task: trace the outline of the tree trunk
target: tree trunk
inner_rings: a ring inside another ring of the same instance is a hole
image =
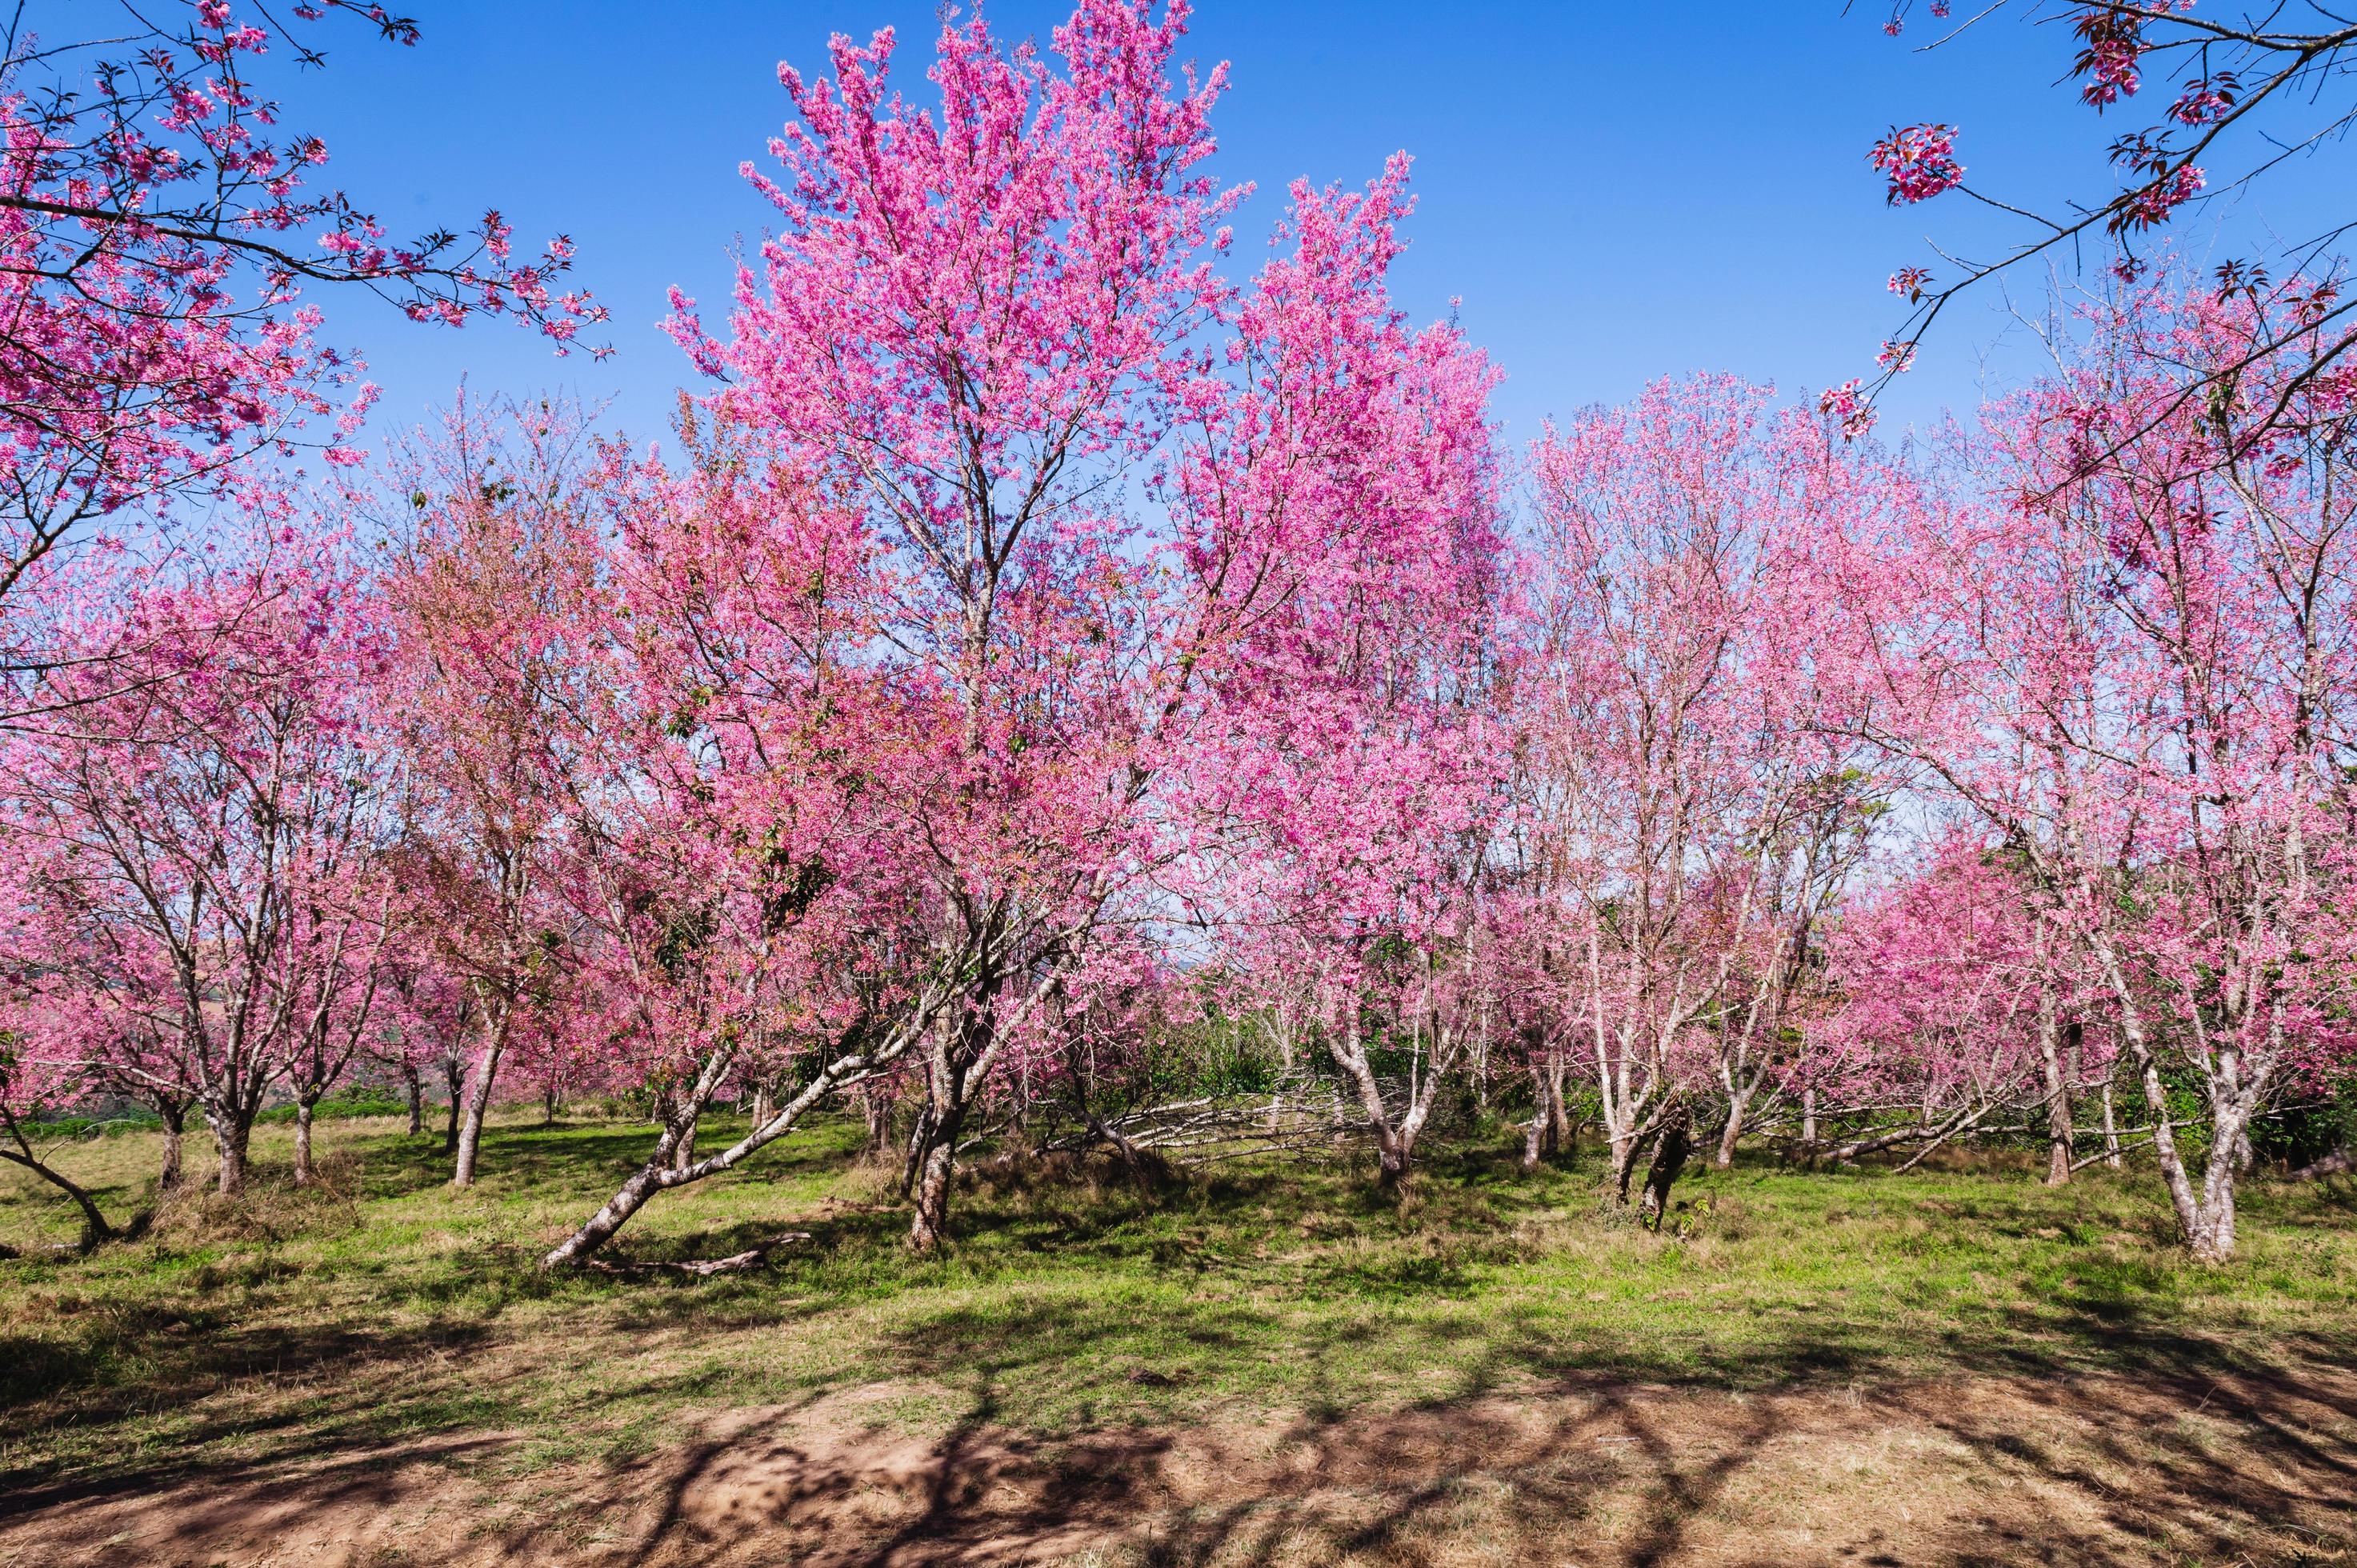
[[[1576,1130],[1568,1112],[1566,1090],[1569,1065],[1558,1049],[1551,1058],[1546,1075],[1547,1105],[1550,1120],[1546,1141],[1548,1155],[1567,1158],[1573,1152],[1576,1142]]]
[[[545,1272],[576,1263],[604,1245],[656,1192],[696,1182],[728,1169],[792,1130],[802,1115],[839,1088],[861,1081],[868,1073],[899,1058],[905,1048],[905,1038],[890,1040],[883,1050],[853,1058],[839,1058],[767,1120],[753,1126],[735,1144],[691,1164],[682,1164],[673,1157],[682,1128],[667,1128],[649,1159],[587,1222],[541,1261],[541,1269]],[[696,1087],[691,1101],[691,1115],[701,1111],[725,1075],[726,1063],[721,1062]],[[858,1039],[864,1022],[844,1036],[845,1048]]]
[[[296,1108],[293,1176],[294,1185],[298,1188],[310,1186],[316,1177],[313,1157],[314,1101],[306,1098],[298,1100]]]
[[[684,1171],[694,1164],[698,1116],[690,1113],[677,1134],[673,1158],[674,1169]]]
[[[1803,1112],[1802,1130],[1802,1153],[1803,1163],[1813,1165],[1816,1159],[1819,1138],[1817,1092],[1813,1087],[1803,1089],[1802,1099]]]
[[[916,1146],[915,1198],[908,1243],[912,1251],[924,1254],[939,1251],[947,1242],[947,1213],[953,1178],[957,1140],[983,1077],[996,1055],[994,1008],[999,986],[999,977],[986,975],[977,982],[966,1010],[942,1017],[931,1030],[926,1063],[927,1113],[920,1122],[921,1149]]]
[[[463,1097],[462,1065],[454,1058],[445,1058],[444,1069],[447,1094],[447,1120],[443,1152],[446,1157],[454,1157],[458,1148]]]
[[[544,1082],[544,1127],[554,1126],[557,1117],[558,1101],[557,1087],[554,1078],[551,1077]]]
[[[186,1112],[185,1107],[167,1105],[158,1108],[163,1123],[162,1160],[156,1189],[159,1196],[178,1190],[184,1181],[184,1147]]]
[[[2104,1152],[2104,1165],[2114,1170],[2122,1168],[2123,1161],[2120,1140],[2115,1121],[2113,1085],[2108,1079],[2101,1089],[2101,1122]]]
[[[920,1107],[904,1152],[901,1173],[898,1185],[899,1196],[905,1201],[913,1197],[930,1147],[934,1112],[929,1101]]]
[[[467,1093],[464,1111],[459,1123],[452,1187],[463,1189],[473,1186],[479,1160],[483,1128],[501,1053],[501,1042],[495,1041],[488,1046]]]
[[[414,1137],[421,1134],[424,1127],[423,1117],[424,1108],[422,1077],[413,1063],[404,1063],[402,1068],[407,1097],[407,1118],[406,1135]]]
[[[598,1250],[663,1187],[662,1176],[673,1170],[666,1147],[625,1181],[618,1192],[570,1237],[543,1259],[540,1267],[544,1272],[576,1263]]]
[[[215,1186],[219,1196],[233,1198],[242,1196],[246,1187],[250,1122],[232,1113],[217,1114],[209,1108],[207,1117],[216,1142],[218,1159]]]
[[[1630,1192],[1640,1156],[1645,1152],[1647,1142],[1633,1128],[1612,1140],[1612,1167],[1609,1174],[1616,1202],[1624,1207],[1630,1202]],[[1654,1144],[1658,1148],[1658,1134]]]
[[[1669,1208],[1669,1194],[1691,1154],[1691,1113],[1682,1102],[1668,1112],[1654,1143],[1641,1204],[1641,1216],[1649,1229],[1658,1231]]]
[[[1413,1176],[1415,1146],[1446,1075],[1455,1062],[1448,1032],[1436,1026],[1428,1069],[1411,1082],[1409,1104],[1397,1123],[1393,1122],[1382,1100],[1380,1086],[1363,1046],[1355,1008],[1341,1036],[1329,1035],[1329,1054],[1356,1089],[1361,1111],[1377,1144],[1379,1190],[1395,1196]]]
[[[1713,1158],[1716,1168],[1724,1169],[1730,1167],[1743,1127],[1750,1090],[1739,1087],[1730,1093],[1728,1112]]]
[[[937,1138],[927,1147],[920,1165],[909,1243],[912,1251],[921,1253],[932,1253],[946,1245],[948,1197],[954,1169],[953,1147],[946,1138]]]
[[[954,1171],[956,1142],[970,1104],[964,1065],[970,1060],[969,1019],[946,1019],[935,1028],[926,1065],[926,1105],[910,1144],[910,1167],[903,1178],[913,1176],[913,1209],[908,1242],[911,1250],[923,1254],[936,1251],[947,1243],[947,1213]]]
[[[0,1158],[27,1168],[59,1188],[76,1203],[83,1218],[82,1247],[85,1251],[113,1238],[117,1233],[105,1219],[92,1196],[84,1188],[41,1160],[30,1144],[15,1114],[0,1106],[0,1119],[4,1119],[10,1140],[16,1145],[15,1149],[0,1148]]]
[[[2357,1156],[2353,1156],[2349,1146],[2343,1145],[2315,1161],[2290,1173],[2290,1180],[2314,1180],[2335,1175],[2347,1174],[2357,1169]]]
[[[866,1152],[872,1157],[881,1159],[892,1142],[891,1126],[893,1103],[883,1083],[868,1085],[859,1092],[866,1126]]]
[[[2056,1187],[2069,1183],[2072,1161],[2072,1104],[2064,1068],[2064,1041],[2067,1035],[2071,1057],[2076,1058],[2081,1024],[2075,1019],[2066,1026],[2058,1026],[2056,1002],[2050,992],[2040,992],[2040,1046],[2046,1089],[2049,1164],[2044,1185]]]
[[[1540,1166],[1547,1136],[1553,1130],[1553,1119],[1547,1095],[1544,1072],[1539,1065],[1534,1064],[1531,1070],[1537,1101],[1525,1131],[1522,1166],[1523,1173],[1534,1173]]]
[[[765,1080],[756,1087],[753,1094],[749,1119],[752,1125],[757,1127],[766,1122],[773,1112],[774,1101],[769,1081]]]

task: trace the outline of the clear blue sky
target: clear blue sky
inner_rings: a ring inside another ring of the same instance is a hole
[[[1398,284],[1403,305],[1427,317],[1461,295],[1463,323],[1509,372],[1498,411],[1516,440],[1548,414],[1624,396],[1660,374],[1716,368],[1773,382],[1793,398],[1864,371],[1898,315],[1882,282],[1894,266],[1924,259],[1923,235],[1966,243],[1993,232],[1958,197],[1898,213],[1885,209],[1864,151],[1893,121],[1953,120],[1972,182],[2033,201],[2103,188],[2102,144],[2110,135],[2060,83],[2071,45],[2064,29],[2009,23],[1927,56],[1881,34],[1873,0],[1727,0],[1692,4],[1434,4],[1200,0],[1190,53],[1232,63],[1232,87],[1217,118],[1221,175],[1263,190],[1239,234],[1265,233],[1289,178],[1363,181],[1398,147],[1415,154],[1419,209]],[[580,243],[578,276],[611,306],[614,359],[558,360],[520,330],[479,323],[457,332],[414,327],[358,299],[328,299],[335,339],[362,348],[386,393],[380,422],[416,420],[468,373],[477,391],[570,390],[612,401],[611,421],[639,437],[662,435],[686,364],[654,328],[673,281],[711,305],[725,297],[733,240],[758,234],[770,210],[737,177],[788,113],[775,62],[823,70],[827,35],[898,26],[903,85],[921,95],[937,12],[909,0],[689,0],[662,7],[606,0],[408,0],[426,38],[403,50],[346,28],[326,72],[300,78],[285,95],[289,125],[327,134],[339,179],[400,231],[502,207],[524,243],[562,229]],[[1976,403],[1981,385],[2023,373],[2029,349],[1994,294],[1949,318],[1889,409],[1900,422]],[[1069,5],[999,0],[986,13],[1002,34],[1044,36]],[[2015,301],[2034,309],[2043,284],[2022,275]],[[2269,219],[2245,202],[2236,222]]]

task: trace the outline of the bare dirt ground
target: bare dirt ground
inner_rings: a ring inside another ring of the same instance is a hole
[[[701,1417],[694,1440],[611,1466],[520,1464],[516,1438],[493,1432],[250,1468],[214,1465],[124,1481],[69,1484],[0,1499],[0,1564],[30,1568],[164,1564],[700,1564],[1136,1563],[1955,1564],[2308,1563],[2357,1562],[2357,1371],[2336,1368],[2286,1379],[2029,1381],[1996,1377],[1744,1395],[1626,1384],[1559,1384],[1381,1414],[1245,1413],[1196,1427],[1102,1432],[1050,1444],[1026,1441],[980,1416],[934,1437],[898,1432],[877,1417],[898,1390],[878,1384],[793,1407],[734,1410]]]

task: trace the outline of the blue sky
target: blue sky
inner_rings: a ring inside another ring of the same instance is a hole
[[[1414,154],[1420,207],[1397,282],[1402,305],[1424,318],[1462,297],[1461,321],[1509,373],[1497,407],[1511,439],[1528,437],[1545,415],[1626,396],[1654,376],[1711,368],[1773,382],[1793,398],[1869,369],[1898,316],[1882,282],[1897,265],[1925,259],[1923,236],[1984,248],[1998,231],[1959,198],[1889,211],[1864,151],[1893,122],[1952,120],[1973,183],[2033,203],[2105,188],[2101,148],[2110,134],[2060,82],[2071,47],[2064,28],[2007,22],[1925,54],[1926,22],[1889,39],[1870,0],[1745,0],[1688,4],[1339,4],[1200,0],[1190,54],[1232,62],[1232,88],[1217,118],[1221,175],[1262,188],[1239,234],[1265,233],[1290,177],[1361,182],[1396,148]],[[823,70],[827,35],[898,26],[903,84],[920,93],[938,13],[906,0],[691,0],[666,7],[595,0],[410,0],[425,41],[401,50],[345,28],[324,73],[303,75],[284,92],[289,125],[327,135],[339,178],[400,231],[502,207],[523,243],[561,229],[579,242],[578,274],[613,310],[611,360],[558,360],[520,330],[479,322],[455,333],[412,326],[358,299],[328,298],[334,340],[360,346],[386,392],[379,422],[410,423],[447,399],[463,373],[478,392],[571,391],[610,402],[609,421],[639,437],[662,435],[686,364],[654,328],[672,282],[712,304],[726,295],[733,241],[758,235],[770,210],[737,177],[788,113],[775,63]],[[1898,422],[1926,419],[2035,369],[2032,346],[1996,292],[1951,316],[1888,408]],[[1068,5],[999,0],[986,13],[1002,34],[1044,36]],[[2230,222],[2293,226],[2246,199]],[[2035,312],[2045,284],[2022,274],[2010,303]]]

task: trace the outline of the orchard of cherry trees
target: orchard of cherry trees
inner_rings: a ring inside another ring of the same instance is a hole
[[[2100,1164],[2131,1172],[2195,1260],[2231,1260],[2245,1174],[2340,1160],[2357,1060],[2357,371],[2338,263],[2325,252],[2197,267],[2166,232],[2225,170],[2219,134],[2270,94],[2330,122],[2357,29],[2115,1],[2062,5],[2123,185],[1993,262],[1894,271],[1907,318],[1874,374],[1796,403],[1728,375],[1685,375],[1509,442],[1491,405],[1502,367],[1451,321],[1412,318],[1390,281],[1414,215],[1405,155],[1347,188],[1294,184],[1265,251],[1232,227],[1246,195],[1210,174],[1225,70],[1188,65],[1182,0],[1087,0],[1036,47],[953,16],[932,41],[837,38],[823,70],[780,70],[791,118],[750,181],[773,209],[725,303],[671,296],[682,411],[667,441],[624,440],[565,399],[469,395],[422,432],[384,431],[324,311],[373,295],[387,332],[500,317],[602,354],[606,306],[565,286],[569,242],[524,252],[500,218],[404,240],[325,180],[326,147],[277,128],[274,84],[326,34],[412,41],[412,24],[357,0],[289,8],[171,0],[110,18],[93,43],[12,29],[0,61],[0,1155],[46,1179],[96,1246],[129,1226],[48,1157],[40,1124],[76,1107],[150,1114],[165,1131],[158,1186],[245,1189],[256,1119],[295,1106],[294,1184],[313,1180],[317,1108],[358,1085],[406,1097],[413,1133],[443,1133],[456,1188],[486,1174],[485,1123],[509,1108],[604,1101],[641,1118],[644,1156],[540,1265],[593,1262],[645,1209],[845,1115],[894,1166],[909,1248],[952,1247],[962,1170],[1046,1150],[1103,1154],[1142,1180],[1240,1150],[1357,1149],[1368,1183],[1411,1189],[1434,1144],[1511,1120],[1527,1166],[1600,1146],[1607,1200],[1659,1224],[1695,1164],[1902,1165],[1964,1148],[2034,1147],[2049,1184]],[[1904,438],[1872,416],[1944,302],[2004,264],[2093,249],[2040,375]],[[1870,149],[1892,203],[1960,199],[1968,137],[1926,124]],[[2176,102],[2133,131],[2141,85]]]

